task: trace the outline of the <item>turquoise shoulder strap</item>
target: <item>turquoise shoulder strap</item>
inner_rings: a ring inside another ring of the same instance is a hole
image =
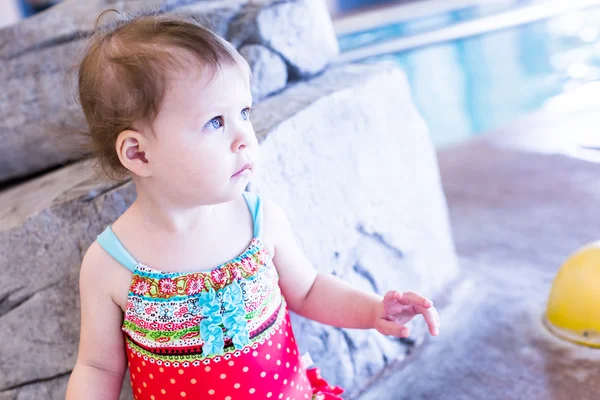
[[[104,250],[126,268],[132,272],[135,272],[137,263],[133,257],[129,254],[112,230],[113,229],[109,226],[97,237],[97,241]]]
[[[254,228],[254,238],[260,238],[262,233],[262,224],[263,216],[262,203],[259,195],[255,193],[248,192],[244,192],[244,196],[252,216]]]

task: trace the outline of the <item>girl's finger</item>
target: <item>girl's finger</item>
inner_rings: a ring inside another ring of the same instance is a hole
[[[431,307],[432,308],[426,308],[418,306],[415,306],[415,310],[419,313],[422,314],[428,326],[430,333],[435,336],[439,333],[438,322],[436,315],[435,308]]]
[[[401,304],[409,305],[413,304],[427,308],[431,307],[434,303],[432,301],[418,294],[411,292],[405,292],[400,300],[399,300]]]
[[[391,302],[398,301],[402,299],[403,295],[402,293],[395,290],[391,290],[387,292],[384,297],[384,302]]]
[[[431,308],[434,310],[437,322],[438,330],[440,326],[440,319],[439,314],[436,308],[434,307]]]
[[[409,330],[407,327],[391,321],[380,319],[378,328],[379,332],[385,335],[393,336],[401,338],[409,337]]]

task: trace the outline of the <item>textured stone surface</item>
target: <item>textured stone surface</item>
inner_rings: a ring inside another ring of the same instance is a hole
[[[132,188],[116,191],[110,191],[112,184],[94,182],[90,178],[89,169],[74,165],[0,194],[0,282],[0,336],[2,340],[0,347],[0,393],[15,387],[20,391],[27,387],[22,385],[68,374],[75,359],[78,340],[78,272],[83,253],[99,232],[122,212],[134,196]]]
[[[393,288],[404,291],[415,290],[433,297],[457,273],[443,195],[440,189],[436,160],[425,125],[411,102],[409,86],[402,72],[390,66],[378,65],[373,67],[349,66],[288,89],[280,95],[265,100],[261,105],[274,113],[255,124],[258,135],[263,135],[265,122],[269,132],[262,143],[263,153],[261,164],[268,173],[260,174],[253,187],[275,199],[285,210],[309,259],[322,271],[331,272],[361,287],[381,293]],[[364,383],[366,376],[399,355],[400,349],[376,333],[367,331],[344,331],[310,322],[298,324],[295,318],[296,328],[302,348],[311,351],[314,359],[328,374],[334,382],[352,390]],[[414,340],[420,340],[424,334],[420,321],[415,328]],[[282,115],[294,115],[276,125],[270,122]]]
[[[61,164],[74,156],[62,134],[66,127],[84,129],[83,116],[76,102],[76,66],[82,55],[86,44],[85,38],[93,32],[95,21],[98,14],[109,7],[134,14],[157,10],[177,15],[189,16],[223,36],[227,33],[229,22],[240,13],[246,0],[203,1],[199,0],[154,0],[150,2],[138,0],[119,1],[99,0],[89,1],[69,0],[18,24],[0,30],[0,109],[0,183],[43,171]],[[262,79],[267,85],[272,83]],[[276,64],[277,71],[282,68]]]
[[[222,37],[226,36],[230,22],[242,11],[241,6],[246,3],[246,0],[220,0],[208,1],[196,0],[193,3],[176,7],[172,6],[168,9],[167,14],[172,15],[186,17],[190,17],[195,20],[200,24],[210,29]]]
[[[2,85],[0,92],[0,157],[0,182],[40,171],[66,160],[67,154],[64,138],[59,135],[67,125],[79,128],[83,127],[79,120],[83,121],[83,117],[72,95],[67,94],[65,90],[65,75],[74,65],[74,61],[83,49],[84,41],[78,41],[41,49],[32,53],[27,53],[12,59],[0,60],[0,81]]]
[[[455,242],[459,256],[463,283],[454,289],[445,307],[440,310],[441,335],[420,347],[411,358],[392,366],[377,382],[356,399],[363,400],[445,399],[462,400],[542,400],[597,399],[600,392],[600,354],[598,350],[563,342],[548,333],[542,322],[552,282],[564,260],[584,244],[598,240],[597,213],[596,205],[600,200],[600,165],[557,155],[543,155],[510,150],[491,144],[495,137],[440,152],[439,160],[443,183],[448,200]],[[555,128],[538,119],[541,124],[530,124],[519,141],[528,137],[545,137],[544,132],[552,133]],[[560,122],[553,111],[553,122]],[[499,138],[503,146],[507,144],[505,138]]]
[[[293,77],[306,77],[320,72],[332,61],[339,51],[336,36],[325,3],[321,0],[298,0],[290,2],[278,2],[249,6],[247,12],[231,24],[228,39],[236,46],[247,44],[261,43],[282,56],[288,64]]]
[[[288,76],[286,63],[277,54],[261,45],[247,45],[240,48],[240,53],[249,63],[252,73],[252,77],[251,90],[254,102],[258,101],[265,97],[282,89],[286,86]]]
[[[246,4],[247,0],[90,0],[86,1],[66,0],[46,11],[26,19],[15,25],[0,29],[0,59],[13,58],[23,53],[36,51],[40,48],[50,47],[54,45],[79,39],[83,36],[87,36],[93,32],[96,20],[100,13],[108,9],[115,9],[125,13],[133,14],[155,11],[161,12],[174,11],[186,5],[195,6],[205,12],[209,12],[213,10],[228,9],[238,10],[242,5]],[[110,15],[105,18],[110,19]]]
[[[40,399],[47,400],[64,400],[70,374],[70,370],[69,372],[51,378],[50,380],[37,383],[26,384],[25,386],[0,392],[0,400],[36,400]],[[130,400],[134,397],[131,394],[131,387],[129,383],[129,376],[126,374],[123,387],[118,400]]]
[[[301,244],[308,256],[321,271],[334,273],[368,290],[384,291],[393,287],[402,290],[418,290],[434,298],[457,272],[443,195],[439,186],[435,156],[424,124],[411,102],[407,82],[400,70],[386,66],[373,66],[352,66],[330,70],[312,81],[297,84],[256,105],[253,118],[263,155],[260,171],[253,185],[254,189],[277,200],[287,212]],[[79,320],[77,282],[81,257],[93,239],[133,201],[135,194],[131,183],[117,184],[93,179],[88,166],[75,164],[0,194],[0,338],[0,396],[7,398],[26,398],[26,393],[44,393],[43,398],[59,398],[64,388],[64,379],[74,365],[77,349]],[[368,331],[343,331],[294,317],[296,331],[303,351],[309,351],[331,381],[344,385],[352,391],[364,384],[365,380],[392,360],[404,356],[407,349],[402,343]],[[415,327],[414,339],[418,341],[424,335],[420,321]],[[122,400],[130,397],[125,388]]]
[[[30,384],[22,388],[4,391],[5,392],[0,392],[0,400],[29,400],[33,399],[56,400],[64,400],[67,385],[69,377],[68,373],[66,374],[55,378],[48,382]]]

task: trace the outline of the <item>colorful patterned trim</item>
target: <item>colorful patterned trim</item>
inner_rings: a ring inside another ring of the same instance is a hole
[[[198,326],[202,317],[198,316],[186,321],[180,323],[170,322],[166,323],[152,322],[148,322],[134,315],[128,315],[126,321],[125,319],[122,326],[130,330],[140,330],[146,332],[151,331],[155,331],[159,332],[164,331],[178,331]]]
[[[254,238],[246,251],[234,259],[210,271],[191,273],[167,273],[155,270],[142,264],[138,264],[130,288],[130,295],[135,295],[143,298],[156,299],[172,299],[181,296],[185,298],[207,292],[211,289],[217,291],[242,278],[251,279],[258,271],[261,265],[265,265],[269,256],[259,239]]]
[[[141,348],[153,354],[191,354],[202,353],[203,347],[203,342],[200,338],[200,329],[197,327],[176,332],[153,331],[141,330],[137,329],[124,329],[124,331],[131,341]],[[281,305],[271,316],[269,319],[262,324],[255,330],[250,333],[249,337],[250,341],[254,340],[276,323],[281,313]],[[233,348],[233,343],[231,338],[224,337],[224,349]],[[142,339],[150,339],[149,342],[154,344],[153,346],[140,341]],[[187,347],[186,342],[178,343],[176,348],[172,343],[180,340],[187,341]]]
[[[266,295],[261,303],[254,303],[246,304],[246,310],[251,309],[251,311],[247,311],[246,316],[246,320],[252,320],[263,315],[269,308],[268,305],[275,301],[275,296],[278,295],[280,296],[280,292],[273,291]]]
[[[167,366],[176,363],[183,365],[184,361],[188,363],[187,365],[193,365],[197,366],[201,361],[204,365],[213,362],[217,362],[223,359],[228,359],[239,356],[243,353],[247,353],[256,348],[270,338],[281,326],[285,319],[286,307],[284,303],[275,315],[274,323],[271,326],[266,328],[260,333],[250,339],[250,344],[246,345],[243,349],[237,349],[231,344],[231,340],[225,341],[224,354],[201,355],[201,346],[171,348],[151,349],[145,348],[136,343],[127,333],[125,334],[126,344],[129,349],[140,357],[152,363],[156,362],[158,366],[163,363]],[[168,354],[169,350],[186,352],[184,354]],[[167,354],[156,354],[157,351]]]
[[[198,324],[194,326],[184,328],[173,331],[163,330],[153,330],[142,328],[133,323],[128,321],[124,321],[123,327],[125,331],[133,332],[137,335],[162,343],[171,341],[188,339],[199,336],[199,332],[200,332]]]
[[[202,317],[197,316],[190,320],[179,323],[173,322],[164,323],[144,321],[135,315],[130,313],[126,317],[123,323],[122,329],[131,337],[133,341],[142,347],[150,349],[161,348],[168,348],[184,346],[190,347],[197,346],[201,346],[203,342],[200,337],[200,331],[199,327]],[[245,317],[248,322],[248,329],[252,338],[269,327],[275,322],[280,307],[284,304],[284,300],[280,292],[273,292],[265,298],[259,310],[247,313]],[[177,341],[184,341],[178,344]],[[277,293],[278,298],[274,298]]]

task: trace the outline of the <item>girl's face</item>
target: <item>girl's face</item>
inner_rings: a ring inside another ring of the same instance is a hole
[[[176,204],[183,206],[195,206],[221,203],[231,200],[242,192],[250,180],[259,155],[259,147],[250,119],[252,101],[248,74],[238,65],[223,65],[217,69],[210,68],[194,69],[174,73],[169,81],[160,111],[152,126],[155,135],[149,144],[149,163],[151,167],[151,190],[160,190]]]

